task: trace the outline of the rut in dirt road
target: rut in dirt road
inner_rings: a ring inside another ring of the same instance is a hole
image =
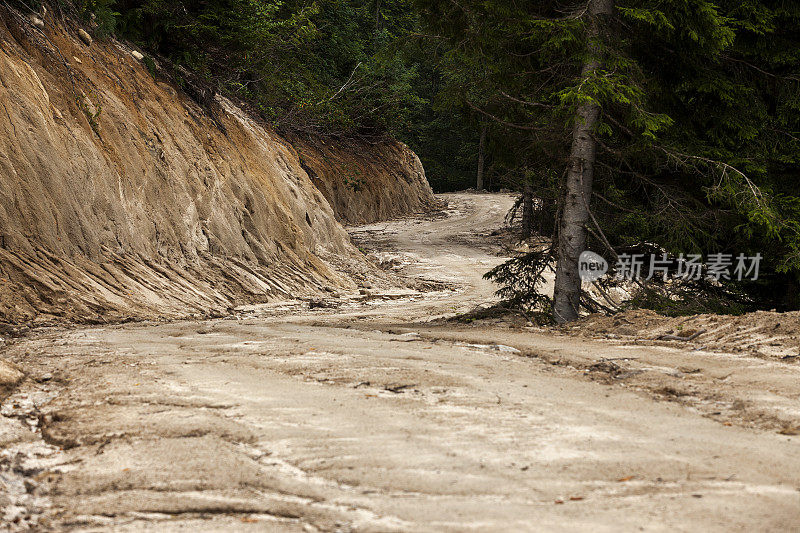
[[[10,348],[5,356],[25,363],[34,379],[16,394],[34,397],[42,436],[50,446],[58,446],[57,459],[30,470],[40,485],[33,492],[48,500],[35,519],[56,529],[198,531],[494,531],[671,529],[676,530],[792,530],[800,527],[800,452],[795,438],[732,416],[726,425],[701,409],[717,400],[698,398],[697,406],[662,400],[651,392],[666,383],[689,390],[697,383],[717,382],[718,399],[748,394],[753,406],[770,390],[770,404],[789,411],[796,399],[797,370],[773,367],[771,362],[742,359],[749,371],[722,381],[717,373],[733,363],[722,354],[689,354],[686,349],[616,345],[521,329],[475,328],[429,319],[451,316],[492,300],[493,287],[480,276],[503,258],[488,236],[500,227],[512,199],[501,194],[445,194],[451,206],[437,217],[426,216],[351,229],[357,241],[404,274],[442,285],[430,292],[368,290],[342,296],[336,308],[309,309],[301,301],[247,308],[235,319],[127,324],[121,326],[40,332]],[[632,375],[591,380],[590,363],[609,357]],[[674,374],[691,356],[699,372]]]

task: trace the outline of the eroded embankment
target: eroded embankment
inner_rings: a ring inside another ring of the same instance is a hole
[[[440,205],[431,189],[419,158],[405,144],[392,140],[370,143],[364,141],[314,138],[301,135],[291,135],[290,140],[298,155],[300,164],[331,205],[338,220],[345,224],[365,224],[429,210]]]
[[[372,270],[336,220],[333,210],[304,170],[295,150],[284,140],[253,122],[226,101],[219,101],[212,116],[169,83],[155,78],[124,44],[114,41],[84,43],[73,28],[65,28],[48,17],[42,30],[14,12],[0,11],[0,250],[0,322],[46,321],[54,317],[87,322],[149,317],[174,317],[222,312],[234,305],[276,297],[313,295],[327,289],[352,287]],[[335,155],[355,162],[358,154]],[[374,211],[386,215],[399,213],[381,208]]]

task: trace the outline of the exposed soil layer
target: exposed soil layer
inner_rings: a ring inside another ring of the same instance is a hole
[[[345,224],[365,224],[394,218],[399,216],[431,210],[439,205],[428,183],[420,160],[409,148],[400,142],[388,140],[374,143],[315,138],[297,135],[289,137],[293,146],[297,151],[301,165],[331,205],[338,219]]]
[[[663,345],[688,344],[695,348],[748,354],[791,362],[800,362],[800,312],[790,312],[782,313],[761,311],[738,316],[715,315],[707,314],[684,317],[666,317],[648,310],[627,311],[613,316],[592,315],[581,320],[577,325],[569,327],[568,331],[584,336],[603,337],[629,341],[634,340],[643,344],[659,344]]]
[[[357,283],[377,274],[372,265],[353,247],[325,197],[320,193],[287,140],[260,126],[225,99],[192,99],[160,76],[154,77],[125,44],[112,40],[84,43],[73,26],[65,27],[49,16],[41,30],[17,13],[0,9],[0,300],[0,322],[42,324],[57,320],[104,323],[128,319],[221,315],[237,305],[355,288]],[[371,207],[372,194],[336,200],[352,202],[351,209],[380,217],[421,209],[433,199],[415,155],[402,146],[391,143],[380,147],[328,147],[323,154],[338,165],[361,165],[363,180],[377,179],[381,188],[391,190],[395,208]],[[327,181],[327,166],[314,174],[321,188]],[[393,179],[402,179],[406,188],[390,185]]]

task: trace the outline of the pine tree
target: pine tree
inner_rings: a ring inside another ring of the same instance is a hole
[[[565,194],[558,229],[557,264],[553,302],[553,311],[556,319],[561,322],[571,321],[578,317],[580,309],[581,283],[578,270],[579,257],[586,247],[592,192],[596,150],[595,132],[600,115],[600,103],[592,98],[581,102],[577,107],[573,130],[571,151],[566,173]],[[586,9],[586,56],[581,72],[581,82],[588,82],[597,77],[603,69],[602,63],[603,47],[600,41],[602,27],[613,13],[614,0],[591,0]]]

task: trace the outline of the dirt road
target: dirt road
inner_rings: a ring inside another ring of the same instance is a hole
[[[369,289],[316,304],[289,302],[245,309],[232,319],[40,332],[8,349],[4,356],[23,364],[33,378],[3,404],[3,471],[6,519],[59,529],[133,531],[591,531],[798,530],[800,523],[800,441],[793,428],[800,427],[800,366],[746,356],[707,352],[690,346],[641,346],[575,338],[529,327],[509,328],[429,321],[464,311],[491,300],[494,288],[480,276],[500,259],[489,235],[500,226],[511,199],[500,195],[449,194],[450,207],[442,214],[352,229],[356,241],[401,273],[429,280],[429,292]],[[16,424],[38,428],[42,434],[20,432]]]

